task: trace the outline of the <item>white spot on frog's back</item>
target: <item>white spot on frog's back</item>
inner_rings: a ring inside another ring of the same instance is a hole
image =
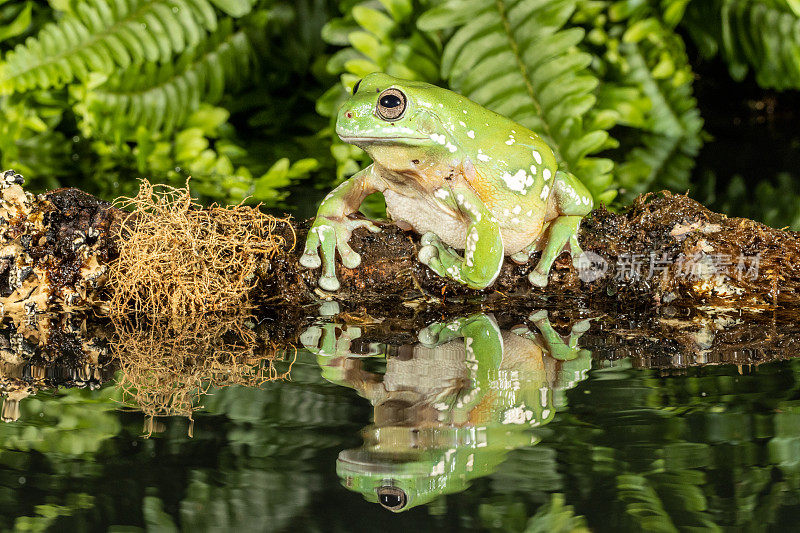
[[[475,134],[474,130],[470,130],[468,131],[467,132],[467,136],[473,139],[475,138]]]
[[[446,143],[446,147],[451,153],[455,153],[457,151],[457,147],[449,142]]]
[[[522,193],[528,192],[526,190],[534,184],[534,178],[522,169],[520,169],[513,175],[508,172],[504,172],[501,176],[501,178],[510,190]]]
[[[445,145],[446,141],[445,135],[441,134],[432,133],[431,135],[430,133],[430,138],[435,142],[441,145]]]
[[[542,159],[541,156],[538,151],[534,150],[533,149],[532,153],[534,160],[535,158],[536,163],[540,165],[542,163]]]
[[[515,141],[516,140],[512,137],[511,137],[504,143],[508,145],[513,145]]]
[[[488,162],[491,158],[487,155],[482,152],[482,150],[478,149],[477,159],[483,162]]]
[[[463,121],[459,121],[459,125],[463,126],[461,127],[466,127],[466,125]]]
[[[552,175],[550,170],[548,169],[544,169],[542,173],[543,177],[544,180],[547,181],[551,178]]]
[[[540,198],[542,201],[546,201],[548,197],[550,191],[550,187],[548,185],[544,185],[544,186],[541,193]]]

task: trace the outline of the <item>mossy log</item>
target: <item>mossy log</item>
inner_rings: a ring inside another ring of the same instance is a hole
[[[620,214],[601,208],[592,212],[582,225],[580,240],[590,260],[578,271],[566,253],[555,263],[546,289],[532,287],[526,278],[537,257],[522,266],[507,260],[495,284],[478,292],[439,277],[416,259],[420,236],[387,223],[379,234],[358,229],[350,243],[362,257],[361,266],[353,270],[338,266],[341,289],[335,293],[322,292],[315,284],[320,271],[307,270],[297,263],[310,223],[270,218],[270,224],[256,233],[272,243],[269,253],[250,252],[242,258],[254,269],[247,275],[242,305],[298,306],[332,298],[348,306],[414,304],[472,305],[479,303],[485,308],[500,308],[512,301],[542,302],[579,301],[582,307],[603,308],[705,307],[762,309],[797,306],[800,299],[800,235],[796,232],[774,229],[753,221],[715,213],[684,195],[665,192],[641,196]],[[0,299],[4,312],[32,313],[61,308],[107,310],[115,290],[113,279],[114,261],[137,234],[130,229],[141,214],[130,213],[76,189],[61,189],[35,196],[23,190],[20,176],[6,171],[0,202]],[[213,217],[196,217],[185,223],[209,226],[186,234],[227,232]],[[138,273],[140,285],[147,295],[169,275]],[[214,293],[197,298],[192,307],[215,306]],[[252,224],[252,208],[239,207],[237,213],[246,211],[242,225]],[[169,246],[183,247],[177,232],[169,237]],[[244,253],[235,249],[214,249],[213,255]],[[203,211],[187,202],[184,209],[190,214]],[[159,260],[170,262],[169,254],[160,253]],[[225,275],[232,269],[228,260]],[[226,211],[226,225],[232,218]]]

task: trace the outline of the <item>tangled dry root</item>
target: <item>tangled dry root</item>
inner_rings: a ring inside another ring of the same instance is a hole
[[[275,233],[276,227],[286,221],[261,213],[257,207],[239,206],[202,208],[192,200],[188,187],[178,189],[163,185],[154,186],[143,179],[137,197],[118,199],[119,206],[133,211],[120,228],[118,257],[110,266],[109,286],[113,288],[109,310],[116,330],[112,346],[121,367],[117,384],[123,391],[124,401],[149,417],[151,431],[154,426],[153,417],[178,415],[190,418],[209,388],[232,385],[259,386],[265,382],[287,378],[290,367],[280,372],[275,364],[286,354],[262,343],[253,329],[247,326],[253,305],[252,294],[259,280],[258,272],[278,253],[290,251],[294,245]]]
[[[119,257],[111,264],[109,286],[114,287],[110,307],[112,316],[126,315],[131,311],[157,320],[167,318],[179,321],[207,313],[240,311],[251,306],[251,293],[258,281],[256,274],[258,268],[280,251],[292,250],[294,244],[275,234],[276,225],[285,221],[260,212],[258,208],[241,205],[203,209],[191,199],[188,187],[178,189],[163,185],[154,186],[143,179],[137,197],[117,199],[120,207],[132,209],[132,213],[121,227]]]

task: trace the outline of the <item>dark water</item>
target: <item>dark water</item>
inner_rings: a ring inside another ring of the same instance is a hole
[[[530,329],[500,330],[489,317],[478,315],[429,327],[407,345],[381,345],[358,342],[360,332],[320,324],[306,332],[289,381],[268,383],[259,388],[223,387],[204,397],[192,425],[182,417],[160,419],[143,430],[144,415],[121,407],[119,391],[110,383],[96,390],[74,388],[39,392],[19,401],[18,420],[0,425],[0,529],[21,531],[146,530],[329,531],[425,531],[429,530],[570,531],[586,527],[595,531],[797,530],[800,507],[800,360],[779,361],[754,367],[710,365],[678,370],[636,369],[628,359],[603,361],[580,348],[580,322],[569,337],[555,334],[544,319],[530,324]],[[3,416],[18,417],[8,396]]]

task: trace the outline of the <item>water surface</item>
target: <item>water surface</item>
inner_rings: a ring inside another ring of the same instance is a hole
[[[259,387],[230,386],[211,390],[190,423],[184,416],[150,419],[120,403],[121,393],[110,380],[93,390],[93,380],[82,382],[86,387],[7,394],[4,417],[17,420],[0,425],[0,526],[4,530],[171,530],[310,531],[444,530],[552,531],[585,524],[593,531],[792,530],[800,507],[800,361],[788,359],[755,366],[701,365],[685,368],[637,368],[637,359],[604,359],[580,347],[586,324],[551,332],[548,321],[529,321],[526,327],[500,331],[492,317],[475,315],[431,325],[405,345],[359,342],[360,330],[317,324],[305,332],[289,381],[268,382]]]

